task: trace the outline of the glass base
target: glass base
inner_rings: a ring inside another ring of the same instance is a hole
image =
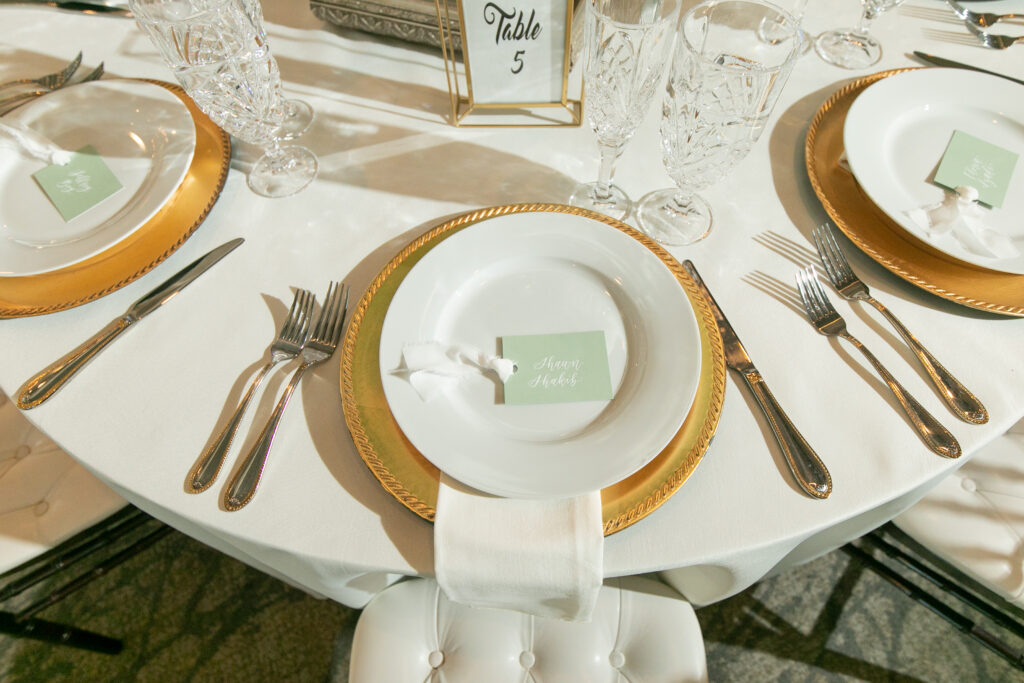
[[[318,164],[316,156],[307,148],[300,146],[287,146],[279,149],[278,153],[274,155],[265,154],[256,161],[248,175],[248,185],[256,193],[265,197],[276,198],[293,195],[303,189],[318,175]]]
[[[610,192],[609,197],[598,197],[596,193],[598,184],[595,182],[578,185],[569,199],[570,205],[591,210],[620,220],[629,215],[633,207],[633,202],[622,189],[613,184],[609,186]]]
[[[284,101],[285,111],[285,116],[281,126],[278,130],[278,140],[288,140],[296,138],[310,128],[314,115],[313,108],[303,100],[289,99]]]
[[[712,222],[711,208],[707,202],[697,195],[684,196],[675,189],[665,189],[646,194],[637,205],[637,222],[640,230],[661,244],[668,246],[683,246],[692,244],[706,237],[710,230]]]
[[[880,61],[882,53],[881,45],[869,35],[863,33],[859,33],[854,29],[828,31],[819,35],[815,42],[815,50],[824,61],[846,69],[859,69],[868,67]]]

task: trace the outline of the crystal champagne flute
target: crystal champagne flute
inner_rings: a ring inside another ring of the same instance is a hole
[[[648,111],[662,80],[673,41],[680,0],[585,0],[584,87],[586,116],[596,134],[600,151],[600,167],[598,181],[577,186],[569,203],[622,219],[632,211],[632,202],[624,192],[612,183],[614,166],[626,143],[632,136]]]

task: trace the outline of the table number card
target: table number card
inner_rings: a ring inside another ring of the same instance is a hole
[[[73,154],[69,163],[65,165],[50,165],[32,175],[66,222],[70,221],[121,189],[122,185],[94,148],[90,145],[82,148]]]
[[[502,357],[515,363],[515,372],[504,384],[505,405],[513,405],[608,400],[613,397],[604,331],[591,331],[574,333],[535,335],[507,336],[501,338]]]
[[[573,3],[569,0],[456,0],[462,49],[461,71],[454,44],[450,10],[445,0],[436,0],[454,123],[460,125],[580,125],[581,103],[568,97],[569,65]]]
[[[956,129],[947,147],[935,175],[935,182],[951,190],[961,186],[970,186],[979,191],[978,201],[991,207],[1000,207],[1004,201],[1018,157],[1016,153]]]

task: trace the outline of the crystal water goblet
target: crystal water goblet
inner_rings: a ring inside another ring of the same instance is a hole
[[[148,35],[174,73],[176,79],[201,110],[230,135],[263,148],[264,154],[252,165],[247,178],[250,189],[264,197],[281,197],[293,194],[304,188],[317,176],[318,164],[315,155],[304,146],[281,146],[281,128],[286,112],[279,71],[262,26],[262,12],[254,12],[245,0],[130,0],[130,7],[138,24]]]
[[[656,240],[669,246],[688,245],[707,236],[712,224],[711,206],[696,193],[714,184],[747,155],[759,137],[801,51],[803,36],[796,20],[779,8],[762,0],[713,0],[696,5],[682,17],[663,103],[661,125],[663,164],[677,187],[651,192],[643,197],[637,207],[638,228]],[[786,40],[765,41],[758,38],[758,32],[765,21],[772,23],[775,31],[790,31]]]
[[[856,28],[830,30],[820,34],[815,42],[815,48],[819,56],[825,61],[840,67],[850,69],[866,68],[878,62],[882,55],[882,46],[870,33],[870,24],[878,15],[901,4],[903,0],[861,0],[862,10],[861,20]]]
[[[569,199],[572,205],[590,209],[617,218],[623,218],[632,211],[632,200],[612,182],[616,161],[648,111],[662,82],[673,40],[681,0],[585,0],[584,23],[584,95],[587,120],[596,134],[600,152],[598,181],[579,185]]]

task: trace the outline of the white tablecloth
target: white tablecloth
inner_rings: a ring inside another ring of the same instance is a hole
[[[432,528],[385,493],[359,458],[341,417],[337,355],[306,378],[288,410],[257,498],[239,513],[218,508],[224,477],[205,495],[186,495],[184,476],[262,358],[295,285],[323,292],[329,279],[344,278],[359,293],[403,244],[444,217],[483,206],[519,202],[564,202],[576,182],[592,179],[597,173],[596,143],[590,129],[458,129],[447,124],[448,96],[441,58],[437,51],[324,27],[300,0],[266,2],[269,36],[290,94],[309,100],[318,116],[302,141],[321,158],[320,178],[291,199],[265,200],[250,193],[243,174],[256,151],[238,143],[228,185],[203,226],[171,258],[137,282],[86,306],[55,314],[0,322],[0,388],[12,394],[26,378],[79,343],[162,280],[217,244],[241,235],[247,242],[168,305],[128,332],[47,403],[26,415],[134,504],[204,542],[317,594],[357,607],[397,576],[432,573]],[[917,48],[1024,78],[1024,46],[1001,52],[973,45],[961,25],[941,20],[944,3],[914,0],[874,22],[886,52],[880,65],[859,73],[828,66],[812,53],[800,60],[759,144],[731,175],[705,194],[715,210],[715,230],[699,245],[671,250],[677,257],[693,259],[783,406],[830,468],[836,488],[827,502],[800,495],[752,399],[731,376],[715,441],[694,475],[674,497],[648,518],[606,540],[605,572],[612,576],[658,571],[697,604],[735,594],[766,574],[834,548],[902,511],[958,465],[927,452],[858,353],[819,336],[801,315],[750,283],[767,277],[791,284],[795,265],[759,240],[767,231],[808,246],[811,228],[826,219],[803,171],[803,141],[809,121],[826,98],[846,80],[875,70],[916,65],[906,54]],[[852,264],[876,293],[988,407],[993,419],[985,426],[969,426],[951,416],[891,329],[867,308],[838,303],[853,330],[957,437],[969,456],[1024,416],[1024,320],[1002,318],[957,306],[908,285],[857,252]],[[103,60],[110,75],[174,80],[147,40],[129,20],[36,8],[0,7],[0,79],[46,72],[82,49],[88,66]],[[660,163],[656,107],[618,162],[617,181],[635,198],[670,182]],[[860,6],[855,0],[810,2],[805,25],[813,32],[856,22]],[[269,386],[281,390],[280,373]]]

